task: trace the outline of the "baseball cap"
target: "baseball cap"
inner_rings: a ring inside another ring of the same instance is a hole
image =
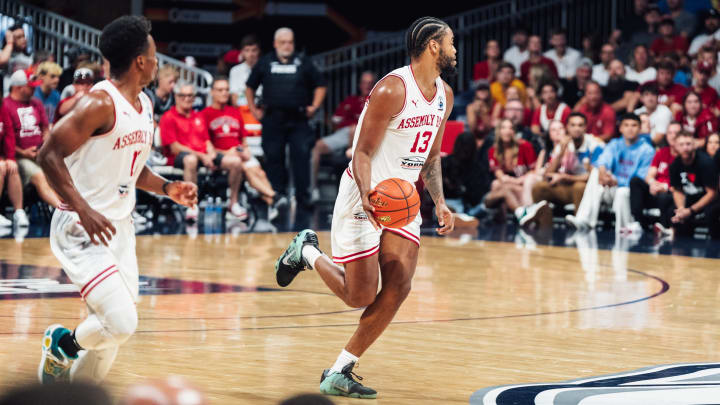
[[[712,8],[706,12],[704,17],[703,21],[711,18],[720,19],[720,14],[716,9]]]
[[[709,62],[705,60],[700,60],[702,61],[698,61],[696,67],[699,72],[711,75],[713,74],[714,67],[713,67],[712,63]]]
[[[477,81],[475,87],[475,91],[480,90],[489,90],[490,86],[489,80],[481,79]]]
[[[586,57],[582,58],[578,66],[579,67],[586,67],[591,68],[593,67],[593,63],[591,59]]]
[[[675,23],[672,17],[668,16],[664,16],[661,20],[659,24],[660,25],[668,25],[675,26]]]
[[[79,68],[74,71],[73,77],[73,83],[92,83],[94,80],[94,74],[92,70],[88,68]]]
[[[36,79],[29,71],[25,70],[16,70],[11,76],[9,82],[9,87],[18,86],[26,86],[36,87],[42,85],[42,80]]]

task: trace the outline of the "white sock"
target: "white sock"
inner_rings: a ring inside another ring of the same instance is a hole
[[[517,219],[520,219],[523,215],[525,211],[525,207],[521,206],[517,208],[516,208],[514,212],[515,215]]]
[[[344,367],[348,364],[352,362],[358,362],[358,357],[343,349],[336,361],[330,370],[329,374],[336,373],[340,373]]]
[[[322,256],[323,256],[323,253],[313,246],[307,245],[302,248],[302,254],[303,256],[311,266],[314,270],[316,260]]]

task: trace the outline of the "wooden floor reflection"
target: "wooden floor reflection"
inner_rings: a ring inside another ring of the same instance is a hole
[[[529,248],[506,243],[424,237],[412,293],[388,330],[363,358],[357,371],[379,394],[379,399],[360,403],[405,404],[466,404],[474,390],[493,385],[542,381],[558,381],[668,363],[717,361],[720,356],[718,317],[720,298],[720,274],[717,260],[625,252],[620,245],[613,251],[595,250],[591,239],[576,237],[576,248],[540,246]],[[302,273],[288,291],[279,289],[274,282],[273,262],[290,241],[290,234],[201,235],[194,239],[186,235],[138,237],[138,256],[142,275],[231,286],[237,289],[203,293],[197,289],[165,295],[144,295],[138,306],[141,318],[138,333],[124,345],[108,378],[108,387],[119,396],[128,384],[150,377],[178,374],[186,376],[205,390],[215,404],[270,404],[296,392],[316,392],[322,369],[330,366],[352,332],[360,314],[331,295],[314,272]],[[0,324],[0,389],[33,380],[40,351],[40,334],[48,324],[59,321],[72,329],[86,314],[79,298],[21,298],[9,287],[0,285]],[[3,279],[55,279],[62,275],[45,239],[28,239],[20,244],[12,240],[0,240],[0,267]],[[321,246],[329,252],[329,234],[321,233]],[[335,399],[338,404],[359,403],[355,400]]]

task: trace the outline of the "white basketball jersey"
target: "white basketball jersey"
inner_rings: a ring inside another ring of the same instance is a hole
[[[431,149],[446,112],[447,105],[444,83],[439,76],[436,80],[436,91],[434,96],[431,100],[426,99],[416,83],[411,66],[407,65],[391,72],[386,76],[396,76],[403,81],[405,88],[405,101],[402,110],[396,115],[391,118],[382,141],[371,161],[371,187],[375,187],[380,182],[388,178],[400,178],[412,183],[416,182]],[[369,96],[356,127],[353,143],[353,155],[369,103]]]
[[[114,105],[114,126],[109,132],[93,136],[84,144],[64,159],[76,188],[92,208],[112,220],[121,220],[130,216],[136,202],[135,187],[138,176],[144,167],[152,146],[154,125],[152,102],[142,91],[138,96],[142,107],[139,113],[133,105],[124,98],[112,82],[105,80],[94,85],[90,91],[104,91],[110,95]]]

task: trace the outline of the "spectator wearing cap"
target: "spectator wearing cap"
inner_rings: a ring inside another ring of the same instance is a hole
[[[655,153],[654,148],[646,141],[640,137],[640,120],[638,116],[629,112],[620,119],[620,132],[623,138],[616,138],[607,144],[597,162],[597,169],[592,170],[583,194],[582,200],[576,214],[566,216],[566,221],[578,230],[596,227],[600,207],[602,203],[612,204],[612,208],[615,214],[615,227],[616,231],[626,230],[629,225],[634,222],[631,215],[630,206],[630,192],[629,185],[632,178],[637,177],[645,178]],[[629,229],[633,232],[642,232],[638,229]]]
[[[619,60],[615,59],[609,64],[610,76],[607,84],[603,89],[604,102],[609,103],[615,112],[625,111],[627,107],[633,99],[634,94],[638,87],[638,83],[634,81],[630,81],[626,79],[625,65]]]
[[[486,43],[485,54],[487,59],[476,63],[473,68],[473,81],[484,80],[490,81],[495,80],[495,75],[501,62],[500,55],[500,46],[497,40],[491,39]]]
[[[175,99],[173,90],[177,82],[179,75],[179,73],[176,68],[168,64],[166,64],[159,68],[157,74],[157,83],[154,90],[146,88],[144,91],[149,97],[153,104],[155,122],[158,123],[161,117],[175,105]]]
[[[553,61],[542,54],[542,40],[540,36],[536,35],[531,35],[528,41],[529,58],[521,66],[521,72],[520,77],[524,83],[529,83],[529,78],[531,67],[538,65],[545,65],[552,76],[556,79],[558,78],[558,70]]]
[[[667,5],[669,9],[669,17],[673,20],[679,34],[688,39],[695,31],[697,24],[697,16],[685,10],[684,4],[684,0],[667,0]]]
[[[534,111],[531,123],[531,131],[537,135],[548,132],[551,121],[560,121],[564,126],[572,110],[566,104],[560,101],[558,93],[558,86],[553,80],[540,85],[540,96],[542,103],[540,107]]]
[[[59,102],[55,115],[55,122],[59,121],[59,120],[73,109],[79,99],[83,97],[90,89],[94,83],[94,72],[88,68],[78,68],[74,74],[74,80],[72,86],[73,88],[72,95],[64,98]]]
[[[567,46],[567,32],[563,29],[556,28],[551,33],[549,44],[553,47],[544,53],[544,56],[553,61],[557,69],[559,78],[569,80],[573,78],[582,58],[582,54],[577,50],[571,47]]]
[[[42,84],[35,88],[34,97],[41,101],[45,109],[48,122],[53,123],[56,109],[60,102],[60,94],[57,90],[60,76],[62,73],[62,68],[56,63],[47,61],[40,64],[37,68],[37,75],[38,79],[42,80]]]
[[[467,127],[469,131],[474,134],[477,139],[481,140],[485,137],[493,125],[491,117],[491,113],[493,109],[493,100],[490,94],[490,88],[487,81],[481,80],[476,85],[472,101],[466,107],[466,113]]]
[[[654,40],[659,37],[658,26],[662,18],[659,8],[654,3],[647,6],[644,16],[645,25],[643,30],[634,33],[631,38],[630,43],[634,45],[643,44],[652,44]]]
[[[655,39],[652,43],[650,47],[651,54],[656,58],[666,56],[669,54],[674,54],[681,57],[685,55],[689,47],[687,39],[683,36],[675,33],[675,24],[672,18],[663,18],[658,26],[658,30],[660,37]]]
[[[692,70],[693,76],[693,85],[690,89],[700,95],[703,106],[714,106],[718,101],[718,94],[716,90],[709,85],[709,80],[715,73],[715,67],[709,62],[702,60],[695,62]]]
[[[656,84],[648,84],[641,89],[641,99],[644,106],[633,111],[638,115],[646,113],[649,115],[650,130],[650,134],[653,144],[660,145],[665,138],[668,126],[673,119],[673,115],[670,109],[666,106],[659,103],[659,92]]]
[[[520,93],[520,98],[524,101],[526,96],[524,83],[520,80],[515,78],[515,67],[510,63],[504,62],[499,65],[495,81],[490,84],[490,93],[495,103],[499,104],[500,107],[504,106],[507,100],[506,95],[507,89],[510,87],[516,87]]]
[[[34,87],[39,86],[42,81],[29,77],[26,71],[21,70],[14,72],[9,81],[10,94],[3,99],[2,108],[6,110],[9,121],[7,130],[9,136],[15,136],[15,153],[20,174],[24,187],[31,184],[35,187],[41,199],[56,208],[60,202],[56,194],[48,183],[42,170],[36,161],[38,151],[49,135],[49,126],[44,107],[40,101],[32,97],[34,92]],[[29,224],[24,212],[19,212],[17,220],[19,224]]]
[[[514,72],[512,73],[519,75],[521,69],[521,65],[529,58],[528,43],[528,35],[527,30],[523,27],[516,27],[513,32],[512,41],[513,45],[503,53],[503,61],[510,63],[514,66]]]
[[[625,77],[627,80],[639,83],[641,85],[649,81],[655,80],[657,76],[657,70],[652,66],[652,62],[649,51],[646,45],[642,44],[638,44],[633,49],[629,65],[625,67],[626,72]]]
[[[72,48],[65,54],[70,60],[70,66],[65,68],[60,78],[58,89],[64,89],[68,86],[72,85],[74,73],[80,65],[89,61],[91,56],[88,51],[82,48]],[[61,93],[61,99],[63,98]]]
[[[253,68],[258,61],[260,56],[260,43],[256,36],[252,35],[247,35],[242,38],[240,48],[243,62],[230,69],[229,76],[230,89],[231,95],[234,101],[234,105],[243,106],[247,106],[246,91],[246,82]],[[262,96],[262,85],[260,85],[255,93],[256,98]]]
[[[615,46],[609,43],[605,43],[601,48],[600,57],[600,63],[593,66],[592,75],[592,80],[603,86],[607,85],[610,73],[609,72],[609,65],[611,61],[615,59]]]
[[[584,97],[585,93],[584,92],[585,86],[591,79],[593,63],[591,59],[587,58],[583,58],[580,62],[574,78],[570,80],[565,80],[561,79],[563,89],[562,98],[565,103],[574,108],[580,100]]]
[[[703,21],[703,32],[697,35],[692,41],[689,48],[688,53],[691,57],[695,57],[703,46],[713,46],[714,41],[718,40],[720,35],[720,13],[712,7],[710,10],[705,13]]]
[[[671,111],[678,111],[682,106],[679,104],[687,92],[687,88],[686,87],[676,83],[673,80],[676,70],[676,64],[671,60],[666,58],[657,65],[657,79],[646,83],[640,88],[642,89],[646,86],[653,85],[657,86],[659,94],[659,102],[671,108]]]
[[[705,105],[701,102],[701,95],[692,90],[687,93],[682,102],[682,110],[678,111],[675,116],[675,120],[681,124],[683,130],[691,134],[695,137],[695,146],[701,148],[705,146],[706,138],[713,132],[718,130],[718,120]]]
[[[616,114],[612,107],[603,101],[602,90],[600,85],[597,82],[591,81],[586,84],[584,97],[578,103],[574,110],[583,113],[587,119],[587,132],[602,139],[606,143],[610,141],[615,135],[615,124]]]

